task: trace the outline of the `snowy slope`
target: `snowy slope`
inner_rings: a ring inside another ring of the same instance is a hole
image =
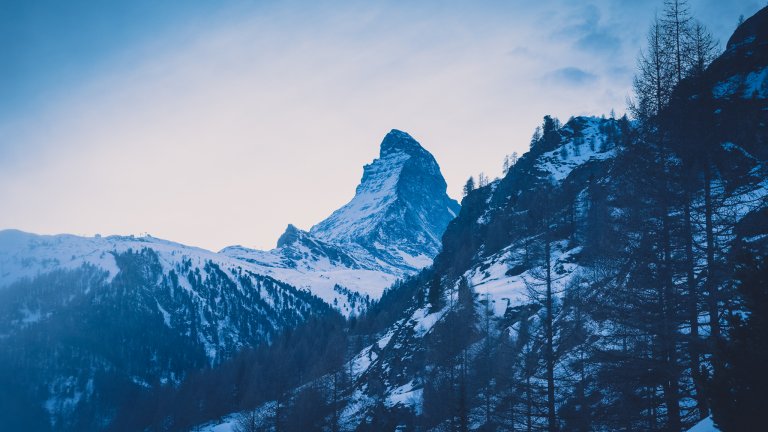
[[[590,161],[598,161],[610,158],[615,155],[613,146],[604,132],[599,129],[607,120],[594,117],[577,117],[567,124],[559,131],[564,141],[557,149],[547,152],[539,156],[536,166],[539,170],[551,176],[554,182],[561,182],[576,168]]]
[[[313,293],[348,316],[361,313],[371,301],[380,297],[384,289],[390,286],[398,279],[407,274],[405,270],[379,262],[375,259],[363,248],[351,244],[341,247],[312,238],[309,234],[290,225],[274,250],[262,251],[235,246],[225,248],[219,253],[242,262],[255,272],[272,277]]]
[[[381,210],[393,204],[397,199],[397,185],[404,165],[411,157],[408,153],[399,151],[392,151],[385,153],[382,148],[382,155],[372,163],[365,166],[363,178],[357,189],[353,199],[310,230],[311,233],[319,238],[337,242],[350,242],[370,234],[385,217],[385,213]]]
[[[714,97],[719,99],[724,98],[740,97],[745,99],[754,98],[763,99],[768,98],[768,67],[761,70],[742,74],[738,74],[720,82],[713,88],[712,93]]]
[[[366,417],[369,409],[380,400],[389,408],[402,408],[419,410],[422,388],[422,383],[402,371],[403,362],[408,362],[413,356],[415,351],[432,329],[443,317],[447,310],[432,312],[427,308],[412,308],[404,318],[398,321],[387,331],[381,335],[344,364],[343,370],[352,372],[349,378],[355,383],[348,391],[338,420],[342,431],[354,431]],[[239,413],[232,413],[221,420],[202,425],[198,429],[208,432],[225,432],[235,430]],[[259,425],[269,430],[274,416],[275,401],[270,401],[254,410],[259,420]],[[375,376],[387,376],[384,394],[373,397],[368,393],[367,381]],[[322,382],[331,379],[328,375],[316,380]]]
[[[211,310],[203,314],[205,323],[215,329],[216,335],[208,334],[203,330],[198,336],[210,361],[215,362],[222,358],[221,351],[234,352],[246,343],[246,338],[241,336],[236,328],[226,328],[234,321],[229,317],[215,310],[224,297],[235,297],[251,289],[250,285],[259,286],[270,278],[264,278],[259,268],[229,256],[152,237],[117,236],[101,237],[82,237],[71,235],[37,235],[14,230],[0,231],[0,289],[11,289],[20,282],[34,282],[36,278],[58,271],[78,271],[89,265],[107,273],[103,283],[112,283],[117,275],[126,270],[117,264],[119,256],[151,251],[159,264],[155,286],[146,288],[160,291],[166,282],[172,279],[171,289],[177,287],[188,297],[195,300],[200,311]],[[167,300],[158,293],[152,300],[167,327],[171,327],[179,317],[170,315],[176,310],[175,297]],[[266,307],[275,309],[289,296],[296,296],[297,292],[291,287],[283,286],[274,281],[279,290],[272,295],[258,294]],[[216,304],[208,304],[202,289],[213,285],[222,271],[224,279],[229,279],[217,293]],[[252,319],[261,319],[276,312],[262,310]],[[251,309],[255,306],[241,303],[240,307]],[[274,321],[270,324],[277,328],[283,326],[278,322]],[[304,309],[305,305],[294,304],[293,308]],[[252,279],[251,284],[244,282],[244,278]]]
[[[85,237],[65,234],[57,235],[38,235],[15,230],[1,230],[0,235],[0,288],[23,278],[31,278],[58,269],[76,269],[87,263],[109,271],[109,281],[119,272],[112,252],[122,253],[130,249],[137,250],[151,248],[157,252],[166,271],[172,269],[175,264],[185,259],[191,259],[195,266],[199,267],[207,261],[211,261],[226,267],[237,266],[236,260],[206,250],[148,236],[140,237],[131,236]]]
[[[55,429],[77,430],[71,422],[91,403],[112,404],[112,395],[149,387],[155,384],[179,382],[189,371],[211,366],[230,358],[245,348],[268,343],[285,329],[293,327],[313,316],[333,314],[331,308],[319,298],[270,277],[258,273],[246,263],[225,255],[150,237],[80,237],[68,235],[42,236],[10,230],[0,232],[0,367],[18,378],[4,384],[6,391],[24,394],[32,416],[45,417]]]
[[[699,422],[688,430],[687,432],[720,432],[720,429],[715,426],[713,421],[711,417],[707,417]]]

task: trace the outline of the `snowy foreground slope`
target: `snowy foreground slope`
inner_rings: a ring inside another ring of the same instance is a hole
[[[0,367],[0,380],[21,395],[12,401],[25,416],[47,422],[56,430],[90,429],[94,423],[77,424],[79,418],[107,424],[122,393],[129,394],[131,388],[178,382],[190,371],[217,364],[246,348],[270,342],[278,334],[316,316],[339,313],[346,316],[360,314],[394,282],[429,265],[439,249],[441,233],[460,207],[446,195],[446,186],[436,162],[411,136],[394,130],[382,141],[381,156],[368,166],[352,201],[325,221],[312,234],[289,225],[274,249],[265,252],[233,245],[217,253],[147,236],[111,236],[37,235],[14,230],[0,231]],[[356,233],[356,237],[342,236],[338,233]]]

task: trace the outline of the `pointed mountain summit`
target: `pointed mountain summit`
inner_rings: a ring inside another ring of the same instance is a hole
[[[388,154],[397,152],[411,154],[411,155],[420,152],[426,152],[426,150],[411,136],[407,133],[393,128],[385,137],[380,146],[380,156],[382,157]]]
[[[310,234],[319,239],[336,244],[358,244],[386,263],[400,267],[417,269],[430,264],[432,259],[440,251],[441,237],[448,223],[457,215],[460,205],[446,194],[447,185],[433,156],[407,133],[394,129],[386,135],[381,144],[379,158],[364,167],[364,172],[353,199],[321,222],[311,228]]]

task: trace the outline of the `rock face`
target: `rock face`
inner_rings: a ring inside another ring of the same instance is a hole
[[[758,103],[768,98],[768,33],[768,9],[764,9],[745,21],[729,39],[726,50],[720,57],[713,62],[705,79],[712,81],[712,96],[724,103],[738,99],[752,100]]]
[[[319,239],[334,243],[359,245],[378,258],[395,267],[418,269],[430,263],[432,258],[439,252],[442,234],[448,224],[458,213],[460,205],[446,194],[446,183],[433,156],[408,134],[397,130],[392,130],[381,143],[380,157],[364,167],[364,173],[353,200],[310,229],[310,233]]]

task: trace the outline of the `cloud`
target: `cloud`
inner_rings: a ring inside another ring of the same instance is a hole
[[[529,48],[522,46],[517,46],[510,50],[509,50],[507,54],[514,57],[526,58],[530,58],[534,56],[534,53]]]
[[[621,49],[622,43],[620,36],[621,32],[612,23],[611,17],[604,19],[602,9],[593,3],[576,7],[576,9],[564,15],[562,28],[553,31],[553,37],[558,39],[563,38],[573,41],[573,47],[580,50],[606,56],[612,55]],[[607,8],[604,4],[601,8]]]
[[[594,83],[598,77],[594,74],[586,71],[577,67],[570,66],[570,67],[559,68],[550,72],[546,75],[547,80],[563,85],[578,86],[585,86]]]
[[[622,47],[622,43],[620,39],[604,29],[592,31],[579,38],[575,43],[575,46],[580,49],[586,51],[590,51],[606,55],[611,55],[619,51]]]

